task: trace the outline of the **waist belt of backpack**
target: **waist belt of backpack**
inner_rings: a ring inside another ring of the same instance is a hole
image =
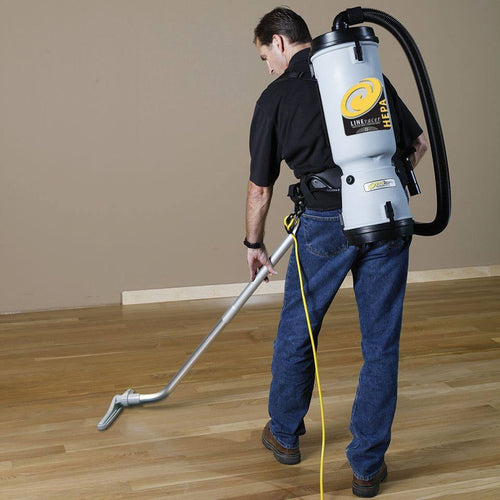
[[[336,167],[327,169],[319,173],[309,174],[303,177],[299,183],[290,186],[288,196],[297,204],[297,196],[302,196],[305,207],[310,209],[319,211],[336,210],[341,209],[342,205],[341,200],[341,182],[340,177],[341,173],[340,168]]]

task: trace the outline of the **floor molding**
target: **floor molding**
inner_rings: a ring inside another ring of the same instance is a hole
[[[237,297],[248,283],[236,283],[234,284],[225,284],[159,289],[131,291],[122,291],[122,305],[130,305],[203,299]],[[496,276],[500,276],[500,265],[482,266],[409,272],[408,283],[440,281]],[[276,280],[263,284],[256,290],[255,295],[263,295],[283,293],[284,285],[284,280]],[[352,278],[349,274],[342,285],[342,288],[352,288]]]

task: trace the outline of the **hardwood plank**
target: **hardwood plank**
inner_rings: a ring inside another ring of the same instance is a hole
[[[320,416],[316,394],[307,418],[308,433],[301,439],[302,463],[291,468],[278,464],[260,442],[261,430],[267,420],[267,401],[273,340],[281,305],[279,296],[262,296],[253,298],[202,357],[168,400],[142,407],[126,408],[111,429],[100,433],[95,426],[105,412],[113,395],[131,387],[140,393],[157,392],[172,377],[229,306],[230,298],[137,306],[108,307],[0,316],[0,392],[2,399],[0,423],[0,498],[5,499],[256,499],[319,499]],[[401,349],[400,393],[391,446],[388,456],[389,478],[382,488],[379,498],[408,499],[495,499],[500,497],[500,277],[408,285]],[[327,446],[325,464],[325,499],[353,498],[350,489],[351,472],[343,451],[350,439],[348,424],[361,361],[357,315],[352,289],[342,289],[324,321],[319,356],[327,424]]]

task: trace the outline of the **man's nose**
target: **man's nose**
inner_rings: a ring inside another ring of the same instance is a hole
[[[268,71],[271,76],[274,72],[274,71],[269,62],[267,61],[266,61],[267,63]]]

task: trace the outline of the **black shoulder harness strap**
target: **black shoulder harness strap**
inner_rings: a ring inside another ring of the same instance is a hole
[[[283,74],[287,76],[288,77],[283,80],[295,78],[297,79],[312,80],[316,80],[314,76],[308,75],[304,71],[298,72],[294,71],[288,72],[287,70],[287,72]]]

